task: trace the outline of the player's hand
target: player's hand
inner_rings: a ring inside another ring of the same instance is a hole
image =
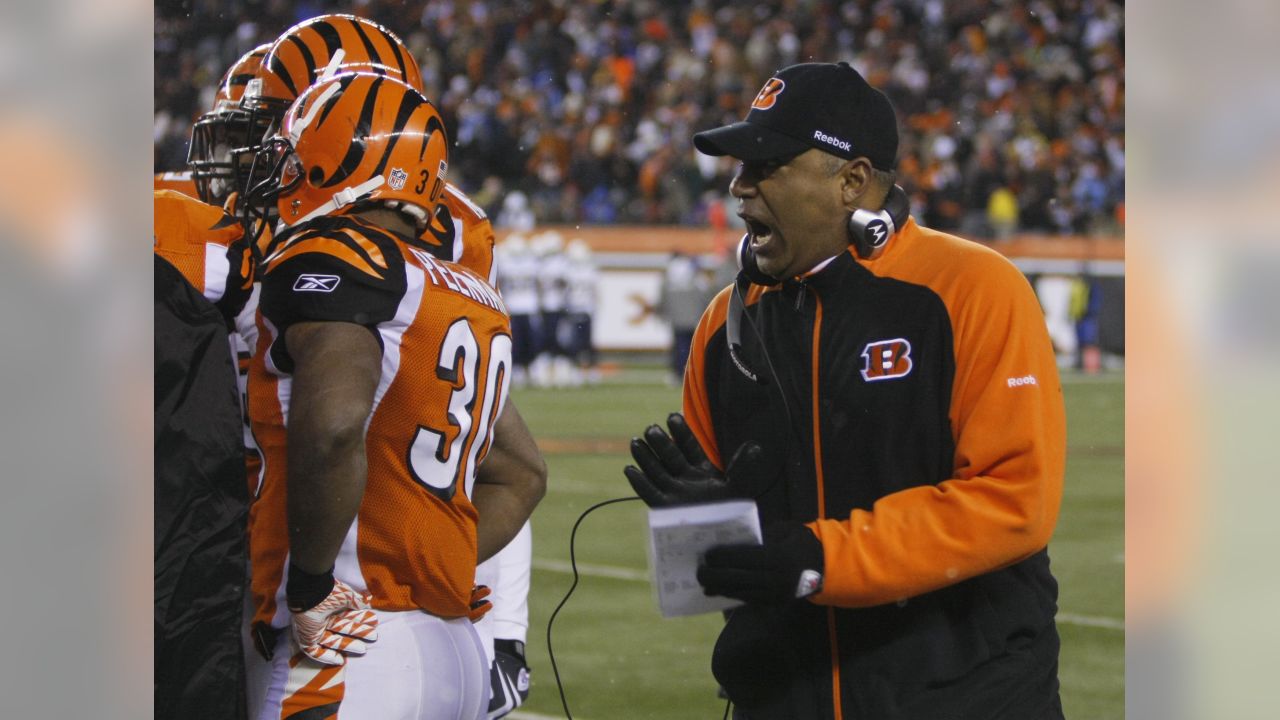
[[[492,602],[487,599],[491,592],[490,588],[485,585],[477,585],[472,588],[468,613],[468,618],[474,623],[480,621],[492,608]]]
[[[763,545],[723,545],[709,548],[697,572],[697,580],[703,586],[705,594],[729,597],[751,603],[782,603],[804,598],[821,591],[824,566],[824,552],[821,543],[809,528],[797,522],[782,521],[765,527]]]
[[[736,451],[725,472],[721,472],[708,458],[680,413],[672,413],[667,419],[670,435],[657,425],[647,427],[642,438],[633,438],[630,447],[631,453],[638,466],[626,466],[623,471],[636,493],[652,508],[711,502],[742,497],[752,497],[760,485],[762,449],[754,443],[745,443]]]
[[[503,717],[526,701],[530,691],[529,672],[525,658],[524,643],[517,640],[494,639],[495,660],[491,667],[491,696],[487,718],[491,720]]]
[[[325,581],[325,575],[311,575],[298,570],[291,564],[286,592],[291,613],[294,639],[302,653],[319,662],[330,665],[343,665],[348,655],[363,655],[367,649],[367,643],[377,640],[377,616],[370,608],[370,596],[356,591],[344,582],[333,579],[331,572],[326,575],[331,587],[318,602],[314,601]]]

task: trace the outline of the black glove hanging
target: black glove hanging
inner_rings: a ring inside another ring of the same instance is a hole
[[[626,466],[623,471],[636,493],[651,507],[665,507],[753,497],[763,488],[767,476],[762,464],[763,450],[754,443],[745,443],[736,451],[725,472],[721,472],[707,457],[681,414],[673,412],[667,419],[670,435],[657,425],[646,427],[643,439],[632,438],[631,453],[638,466]]]

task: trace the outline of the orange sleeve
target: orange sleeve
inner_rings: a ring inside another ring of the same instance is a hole
[[[717,444],[705,383],[706,348],[726,321],[728,302],[733,289],[731,285],[719,293],[711,302],[700,320],[695,332],[686,369],[683,390],[683,412],[687,423],[709,458],[716,468],[725,469]]]
[[[229,268],[233,277],[223,278],[224,273],[218,273],[219,281],[225,283],[222,291],[215,293],[210,289],[210,268],[205,267],[210,246],[217,246],[218,254],[225,255],[227,248],[243,237],[243,229],[239,222],[220,209],[173,190],[155,190],[154,194],[153,251],[175,266],[186,279],[212,302],[217,302],[226,288],[225,284],[236,284],[240,277],[251,277],[251,269],[238,267]]]
[[[1056,363],[1039,304],[1024,277],[1012,264],[992,253],[967,257],[980,281],[939,290],[951,314],[956,362],[950,414],[955,449],[953,477],[936,485],[917,486],[881,497],[870,511],[854,510],[847,519],[822,519],[809,523],[825,550],[824,591],[812,598],[815,603],[848,607],[872,606],[920,595],[1015,563],[1045,548],[1055,526],[1062,493],[1065,458],[1065,413]]]
[[[461,221],[462,231],[462,252],[457,262],[475,272],[496,287],[498,285],[495,270],[494,256],[495,234],[491,223],[482,208],[453,185],[446,183],[446,191],[440,201],[446,204],[452,217]]]

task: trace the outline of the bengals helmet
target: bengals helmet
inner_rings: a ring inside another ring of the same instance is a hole
[[[268,140],[255,163],[271,168],[269,175],[249,191],[247,204],[262,214],[274,204],[284,225],[292,225],[325,215],[340,214],[378,202],[414,217],[420,232],[434,213],[444,187],[448,164],[448,141],[439,111],[419,91],[389,76],[366,73],[343,73],[310,87],[287,109],[279,133]]]
[[[309,87],[322,79],[344,72],[366,72],[394,77],[422,93],[423,83],[418,64],[402,41],[391,31],[372,21],[349,14],[328,14],[302,21],[285,32],[270,46],[259,77],[250,82],[242,99],[242,107],[256,115],[279,121],[289,106]]]
[[[328,14],[306,20],[287,30],[271,44],[258,77],[250,81],[241,100],[241,107],[248,112],[255,127],[269,128],[264,134],[253,138],[248,146],[235,150],[237,156],[259,158],[264,139],[277,133],[286,110],[309,87],[323,79],[345,72],[369,72],[398,79],[422,93],[423,85],[419,66],[402,41],[391,31],[372,21],[349,14]],[[249,171],[245,187],[258,186],[271,168],[255,165]],[[268,208],[267,218],[274,216],[274,208]]]
[[[220,80],[212,110],[201,115],[193,126],[188,161],[199,197],[204,202],[222,207],[231,191],[242,191],[246,184],[250,157],[232,151],[259,142],[268,129],[264,117],[256,118],[239,106],[249,81],[258,77],[262,63],[270,48],[270,44],[263,44],[246,53],[231,66]]]

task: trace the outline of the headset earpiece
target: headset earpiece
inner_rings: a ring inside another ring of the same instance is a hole
[[[909,199],[903,189],[895,183],[888,193],[882,209],[878,211],[859,209],[851,213],[848,222],[848,230],[849,240],[860,258],[869,260],[878,257],[890,240],[902,227],[908,218],[910,207]]]
[[[750,233],[745,233],[739,244],[736,256],[738,267],[752,283],[765,286],[771,286],[779,284],[781,280],[762,272],[759,268],[750,245]]]

